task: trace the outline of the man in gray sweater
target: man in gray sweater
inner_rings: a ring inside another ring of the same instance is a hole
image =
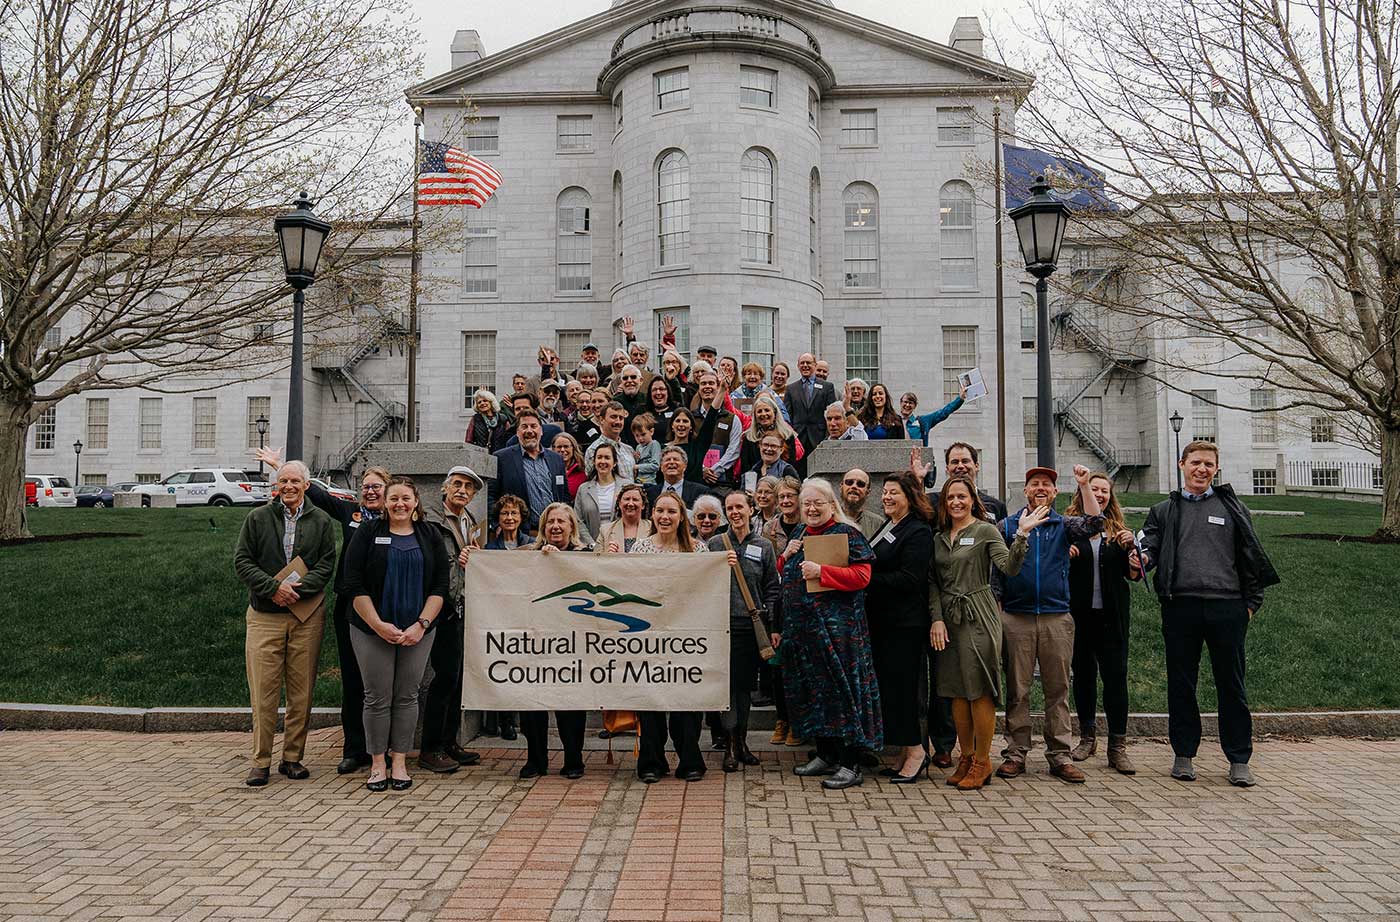
[[[1169,737],[1175,754],[1171,777],[1184,781],[1195,781],[1193,761],[1201,739],[1201,724],[1196,693],[1202,645],[1209,647],[1217,692],[1221,746],[1230,763],[1229,783],[1246,788],[1256,783],[1248,764],[1252,754],[1252,721],[1245,689],[1245,638],[1250,620],[1262,605],[1264,588],[1280,582],[1252,527],[1250,514],[1227,484],[1211,485],[1219,469],[1217,445],[1195,440],[1184,448],[1180,462],[1185,487],[1151,509],[1141,536],[1142,566],[1155,571],[1153,584],[1161,602],[1168,682]]]

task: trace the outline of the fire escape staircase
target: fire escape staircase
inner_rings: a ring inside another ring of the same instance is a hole
[[[1120,473],[1126,472],[1129,479],[1142,468],[1151,465],[1151,453],[1143,449],[1127,449],[1116,446],[1105,434],[1101,422],[1096,422],[1080,410],[1080,401],[1100,384],[1107,391],[1116,372],[1124,372],[1122,388],[1147,358],[1145,351],[1133,343],[1123,343],[1106,333],[1090,312],[1076,313],[1071,305],[1052,317],[1055,333],[1060,338],[1073,337],[1101,359],[1102,363],[1097,373],[1090,377],[1070,397],[1056,396],[1053,416],[1060,439],[1067,431],[1101,461],[1109,476],[1116,479]],[[1102,285],[1112,273],[1111,269],[1076,270],[1076,283],[1091,286]]]
[[[354,372],[359,363],[387,344],[403,340],[406,334],[406,326],[393,317],[381,317],[365,329],[358,338],[342,346],[328,347],[318,351],[312,362],[313,369],[326,375],[333,399],[339,399],[336,395],[336,384],[344,386],[347,399],[354,399],[357,394],[372,406],[373,414],[367,422],[357,424],[351,438],[338,450],[316,460],[317,473],[322,476],[340,475],[346,477],[356,460],[369,445],[387,435],[392,439],[403,435],[406,418],[406,405],[402,402],[388,398],[363,382]]]

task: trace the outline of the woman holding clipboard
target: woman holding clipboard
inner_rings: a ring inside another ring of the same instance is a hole
[[[794,732],[817,743],[817,756],[794,769],[802,777],[826,776],[821,784],[828,789],[844,789],[864,782],[857,758],[862,749],[878,751],[883,747],[883,724],[865,611],[865,588],[870,584],[873,553],[862,534],[843,512],[829,482],[811,478],[803,483],[799,497],[803,524],[793,533],[780,558],[783,619],[780,640],[789,717]]]

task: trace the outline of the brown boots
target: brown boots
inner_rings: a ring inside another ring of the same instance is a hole
[[[955,771],[947,777],[946,782],[948,786],[957,786],[968,774],[972,767],[974,759],[972,755],[968,754],[962,754]]]
[[[1135,775],[1135,768],[1127,754],[1125,735],[1110,734],[1108,744],[1107,756],[1109,765],[1118,772],[1125,775]]]
[[[1071,759],[1076,762],[1086,761],[1097,752],[1097,743],[1095,734],[1091,728],[1088,733],[1082,733],[1079,742],[1072,750],[1070,754]]]
[[[993,773],[993,768],[989,760],[975,758],[966,776],[957,784],[957,788],[961,791],[977,790],[984,786],[990,779]]]

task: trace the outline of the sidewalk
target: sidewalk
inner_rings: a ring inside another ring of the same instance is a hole
[[[314,778],[294,783],[278,775],[261,791],[244,787],[246,734],[149,735],[102,732],[0,733],[0,919],[126,920],[541,920],[545,922],[772,922],[803,919],[918,920],[1211,920],[1400,919],[1400,741],[1321,740],[1259,743],[1253,763],[1262,785],[1248,791],[1230,788],[1220,752],[1203,747],[1199,782],[1184,785],[1165,777],[1171,753],[1157,741],[1133,746],[1138,776],[1118,777],[1098,757],[1085,765],[1090,782],[1073,788],[1047,776],[1042,759],[1032,758],[1033,774],[966,795],[934,782],[894,788],[869,777],[863,787],[832,793],[790,773],[799,751],[763,752],[763,765],[726,777],[712,753],[711,771],[702,782],[643,785],[635,780],[630,742],[619,741],[615,764],[593,749],[584,780],[516,781],[522,750],[487,748],[483,765],[442,777],[418,770],[408,793],[369,794],[361,776],[336,776],[339,731],[315,731],[307,760]]]

